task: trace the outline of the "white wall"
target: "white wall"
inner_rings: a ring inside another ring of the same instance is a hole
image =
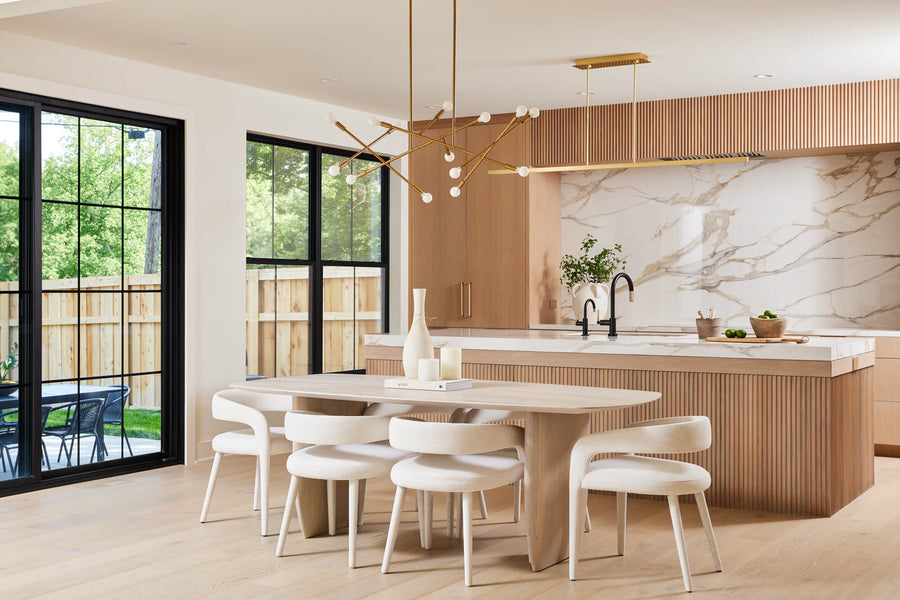
[[[186,237],[185,368],[186,464],[210,455],[209,440],[223,428],[209,417],[210,395],[232,382],[243,379],[245,368],[245,302],[244,279],[245,241],[245,140],[248,131],[339,147],[349,147],[352,140],[323,119],[331,111],[362,139],[371,139],[383,130],[368,125],[368,114],[309,100],[235,84],[21,36],[0,32],[0,88],[177,118],[185,120],[186,192],[185,233]],[[405,332],[406,298],[406,189],[395,175],[391,180],[391,332]],[[397,137],[377,147],[383,153],[399,153],[406,149],[406,138]]]

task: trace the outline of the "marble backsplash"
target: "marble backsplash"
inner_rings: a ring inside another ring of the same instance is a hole
[[[621,326],[664,325],[693,325],[697,310],[713,308],[733,326],[750,328],[747,317],[769,309],[790,319],[789,328],[843,328],[900,329],[900,151],[700,165],[581,172],[562,174],[561,252],[576,253],[585,234],[593,233],[604,247],[621,242],[627,262],[625,270],[635,279],[636,299],[629,305],[626,294],[617,295],[617,306]],[[570,295],[562,290],[562,320],[574,319]]]

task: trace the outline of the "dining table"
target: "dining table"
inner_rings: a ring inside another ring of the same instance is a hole
[[[448,412],[461,407],[503,410],[524,413],[525,445],[524,490],[529,562],[535,572],[568,558],[568,490],[569,458],[574,442],[587,433],[591,413],[626,408],[655,401],[661,397],[660,392],[522,382],[474,380],[470,388],[446,391],[385,388],[386,376],[353,374],[313,374],[236,382],[229,387],[253,392],[292,395],[291,407],[296,410],[314,410],[329,414],[358,415],[371,403],[411,405],[430,411],[444,410]],[[303,479],[300,486],[301,522],[304,536],[318,535],[328,530],[324,481]]]
[[[62,384],[42,384],[41,389],[41,405],[67,404],[80,399],[105,398],[111,392],[121,390],[123,386],[102,386],[68,383]],[[6,396],[0,397],[0,410],[16,409],[19,405],[19,389]]]

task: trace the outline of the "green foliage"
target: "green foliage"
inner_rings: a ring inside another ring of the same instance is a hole
[[[10,353],[0,363],[0,381],[6,381],[12,370],[15,369],[18,364],[18,343],[14,343],[10,348]]]
[[[564,255],[560,263],[561,275],[560,281],[570,290],[579,283],[601,283],[608,282],[616,270],[625,265],[626,261],[618,256],[622,250],[621,244],[616,244],[611,248],[603,248],[591,257],[591,252],[598,241],[592,234],[588,234],[583,241],[581,247],[581,252],[577,257],[570,254]]]
[[[44,279],[74,278],[79,275],[78,233],[81,237],[80,275],[84,277],[121,274],[123,249],[125,274],[144,273],[148,219],[146,211],[122,209],[122,207],[148,207],[150,202],[150,185],[156,130],[144,131],[144,138],[129,139],[128,132],[133,128],[119,124],[83,119],[79,129],[77,117],[44,112],[42,128],[44,154],[42,158],[42,198],[48,200],[102,204],[101,208],[81,206],[79,231],[79,210],[77,206],[46,202],[42,203],[42,267]],[[0,214],[0,280],[16,280],[18,276],[18,202],[3,199]],[[18,144],[0,143],[0,190],[18,190]],[[124,249],[122,240],[124,226]]]

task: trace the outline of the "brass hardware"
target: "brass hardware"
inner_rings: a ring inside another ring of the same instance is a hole
[[[469,282],[467,283],[468,289],[468,318],[472,318],[472,284],[473,283]]]
[[[584,70],[620,66],[625,66],[633,64],[645,64],[651,62],[646,54],[638,52],[639,53],[632,53],[602,56],[579,59],[575,60],[573,66],[578,69]]]
[[[464,288],[465,284],[462,282],[460,282],[459,297],[460,303],[459,314],[460,318],[465,318],[464,303]]]
[[[659,167],[685,165],[749,162],[749,157],[726,157],[728,158],[704,159],[666,160],[658,160],[635,162],[608,163],[589,165],[572,165],[549,167],[537,167],[529,169],[531,173],[542,172],[564,172],[607,169],[619,169],[641,167]],[[492,175],[503,174],[509,174],[504,170],[493,170],[488,173]]]

